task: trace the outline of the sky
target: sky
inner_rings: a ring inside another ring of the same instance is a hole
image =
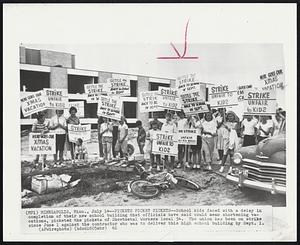
[[[218,83],[235,83],[240,84],[257,83],[261,74],[280,68],[284,68],[283,50],[282,45],[278,44],[188,44],[186,56],[196,56],[200,58],[190,60],[184,59],[166,60],[156,59],[160,56],[172,56],[176,55],[170,44],[96,44],[82,45],[36,44],[24,44],[24,46],[29,48],[44,49],[71,53],[75,55],[75,64],[76,68],[85,69],[120,72],[158,77],[173,78],[190,73],[197,73],[198,78],[203,82]],[[183,52],[183,44],[175,44],[179,52]]]

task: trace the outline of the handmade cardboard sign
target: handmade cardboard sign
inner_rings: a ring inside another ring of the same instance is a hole
[[[77,110],[76,116],[82,118],[84,118],[84,101],[71,101],[73,102],[69,102],[69,108],[64,110],[64,115],[69,115],[69,110],[71,107],[75,107]]]
[[[230,107],[237,106],[238,104],[237,93],[237,89],[235,85],[236,84],[229,83],[231,84],[222,85],[224,84],[217,85],[213,85],[208,87],[208,99],[211,108],[217,108]]]
[[[245,92],[244,107],[244,115],[271,115],[276,113],[276,94],[274,90],[270,91],[258,90],[246,90]]]
[[[197,130],[193,129],[185,129],[181,130],[178,130],[178,144],[187,145],[196,145],[197,143]]]
[[[23,112],[24,117],[26,117],[33,114],[43,110],[47,109],[48,105],[49,104],[47,99],[43,90],[40,90],[40,91],[29,93],[24,94],[21,98],[20,100],[21,102],[22,114]]]
[[[116,120],[120,120],[121,119],[122,105],[122,101],[117,97],[101,96],[99,101],[98,104],[98,108],[97,115]]]
[[[176,79],[176,88],[178,89],[179,93],[180,94],[186,92],[190,90],[198,89],[199,84],[200,86],[200,82],[197,78],[195,73],[193,74],[189,74],[181,76]]]
[[[150,112],[160,111],[163,109],[158,108],[158,104],[157,91],[147,91],[145,92],[141,92],[139,95],[139,109],[141,113]]]
[[[30,133],[29,136],[29,154],[33,155],[38,154],[55,154],[56,152],[56,135],[52,133],[40,134],[42,133]]]
[[[91,138],[91,124],[85,125],[78,125],[68,124],[68,131],[69,141],[74,143],[76,142],[78,138],[80,138],[85,142],[90,140]]]
[[[68,107],[68,93],[67,89],[60,89],[44,88],[44,92],[46,97],[48,101],[48,105],[47,109],[62,110],[67,109]]]
[[[85,93],[87,96],[87,100],[86,98],[87,103],[98,103],[100,99],[101,95],[107,95],[109,88],[109,84],[104,82],[100,83],[94,84],[84,84]]]
[[[182,108],[186,115],[190,115],[194,114],[207,112],[209,111],[207,105],[205,104],[205,100],[206,88],[205,84],[199,84],[201,83],[194,85],[194,89],[188,90],[180,94],[180,98],[182,106]]]
[[[108,89],[108,95],[115,96],[130,96],[130,80],[129,76],[125,75],[113,74],[112,77],[107,79]]]
[[[245,90],[251,89],[253,87],[251,83],[250,85],[246,85],[238,86],[237,90],[238,102],[242,102],[244,100],[244,96]]]
[[[158,108],[163,109],[179,111],[181,110],[181,106],[180,99],[178,94],[178,90],[176,89],[165,87],[158,87],[158,92],[157,96],[158,100]]]
[[[284,74],[283,69],[278,69],[261,75],[260,74],[259,78],[262,83],[261,86],[263,91],[264,90],[272,90],[283,89],[285,84],[284,78]]]
[[[171,155],[176,156],[178,153],[178,135],[176,134],[166,133],[158,131],[159,132],[155,132],[153,138],[152,153],[154,154],[167,155]]]

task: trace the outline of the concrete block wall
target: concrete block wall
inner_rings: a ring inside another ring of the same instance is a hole
[[[50,88],[57,88],[68,89],[68,77],[67,70],[66,68],[58,67],[51,67],[50,70]],[[55,115],[55,111],[53,110],[52,110],[48,112],[48,113],[51,117]]]
[[[49,66],[53,66],[60,65],[63,67],[69,68],[73,68],[72,65],[72,54],[45,50],[40,50],[41,60],[41,65]]]
[[[149,91],[149,77],[139,76],[138,75],[137,90],[137,98],[139,102],[141,92],[148,91]],[[137,101],[137,119],[142,121],[142,124],[145,129],[148,130],[149,126],[149,116],[148,112],[146,113],[141,113],[139,108],[139,104]]]
[[[108,78],[112,78],[112,73],[110,72],[105,72],[99,71],[98,74],[98,83],[105,82],[106,82],[106,81]]]
[[[19,48],[20,62],[21,63],[25,64],[26,62],[26,48],[21,46]]]
[[[176,80],[171,79],[170,82],[170,86],[171,88],[175,88],[176,86]]]

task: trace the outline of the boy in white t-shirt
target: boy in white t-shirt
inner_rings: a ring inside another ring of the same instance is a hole
[[[268,116],[261,116],[260,121],[257,125],[258,133],[258,143],[263,140],[271,136],[272,135],[273,127],[274,126],[273,121],[268,118]]]
[[[256,144],[255,139],[257,131],[256,124],[257,126],[257,120],[250,115],[246,115],[244,120],[243,120],[241,124],[242,128],[242,132],[244,137],[243,143],[243,147],[248,146],[254,145]]]

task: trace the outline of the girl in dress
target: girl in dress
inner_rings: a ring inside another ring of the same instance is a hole
[[[80,120],[79,119],[76,115],[77,111],[76,107],[74,107],[72,106],[69,110],[70,116],[67,120],[67,125],[69,124],[78,125],[80,124]],[[68,142],[69,144],[71,155],[72,160],[74,160],[74,150],[76,145],[77,144],[69,141],[69,137],[67,137]]]
[[[233,155],[238,146],[239,142],[237,134],[239,120],[235,113],[233,111],[229,111],[226,116],[226,120],[223,124],[224,128],[223,137],[224,155],[222,159],[221,166],[219,171],[222,172],[224,171],[224,168],[228,155],[230,156],[230,163],[231,163]]]
[[[217,134],[217,125],[216,121],[213,117],[211,112],[207,112],[204,116],[204,119],[202,123],[203,130],[202,131],[202,149],[204,154],[203,156],[205,160],[205,162],[208,166],[207,170],[211,170],[211,164],[213,159],[214,143],[214,138]]]

